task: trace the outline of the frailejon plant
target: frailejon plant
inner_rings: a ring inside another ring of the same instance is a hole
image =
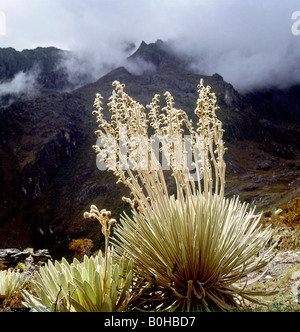
[[[132,277],[132,263],[125,262],[122,258],[118,264],[113,262],[113,255],[110,251],[107,256],[108,262],[104,259],[101,251],[94,257],[84,256],[82,264],[75,258],[70,265],[64,257],[61,263],[57,261],[53,264],[50,260],[45,267],[41,267],[35,278],[32,282],[34,292],[23,291],[24,305],[38,311],[44,311],[63,312],[67,311],[76,312],[100,312],[123,311],[129,302]],[[109,283],[104,284],[104,278],[105,264],[107,268],[105,276]]]
[[[108,248],[108,238],[110,231],[110,227],[115,224],[115,220],[109,218],[111,212],[104,210],[99,212],[95,206],[91,206],[91,213],[85,213],[85,218],[97,219],[101,222],[106,239],[106,250],[104,255],[100,252],[94,257],[89,258],[85,255],[81,264],[76,257],[70,265],[64,257],[61,263],[48,261],[47,265],[40,269],[32,283],[34,292],[23,291],[24,306],[34,308],[38,311],[57,311],[62,312],[66,311],[77,312],[101,312],[124,311],[130,303],[132,295],[132,266],[133,262],[122,258],[116,262],[114,257],[113,250]]]
[[[165,92],[166,106],[160,111],[160,95],[155,95],[151,103],[145,107],[134,100],[124,91],[125,85],[115,81],[115,88],[110,99],[111,123],[104,118],[102,105],[102,96],[97,94],[94,106],[100,128],[95,132],[98,137],[98,144],[94,146],[99,162],[105,163],[108,170],[114,172],[119,181],[131,190],[131,198],[122,198],[132,206],[132,217],[124,214],[119,225],[116,229],[116,252],[121,256],[126,256],[131,258],[140,277],[153,285],[145,287],[138,306],[144,309],[195,311],[208,310],[229,310],[239,307],[244,299],[255,302],[263,303],[261,296],[270,294],[248,290],[248,275],[265,267],[274,256],[273,248],[268,246],[272,233],[271,228],[263,229],[259,227],[259,217],[254,216],[254,210],[237,198],[228,199],[224,198],[225,180],[225,171],[223,133],[222,124],[216,115],[217,106],[215,94],[210,92],[210,86],[204,87],[202,79],[198,87],[199,96],[195,113],[199,118],[196,130],[184,111],[176,109],[173,98],[169,92]],[[158,152],[166,160],[176,184],[176,195],[169,194],[164,171]],[[152,143],[159,140],[159,151],[154,148],[158,146]]]
[[[21,290],[28,281],[29,281],[30,277],[24,273],[17,272],[9,270],[3,270],[5,271],[0,271],[0,301],[1,301]]]

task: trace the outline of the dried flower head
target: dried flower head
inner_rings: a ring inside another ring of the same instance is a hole
[[[95,205],[92,205],[90,208],[90,212],[85,212],[83,216],[84,216],[85,219],[98,220],[100,223],[102,227],[102,233],[107,237],[109,236],[110,232],[111,226],[116,224],[116,220],[114,219],[110,219],[111,213],[111,212],[104,209],[100,211],[98,209]]]

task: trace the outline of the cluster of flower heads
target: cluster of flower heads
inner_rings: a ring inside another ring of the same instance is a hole
[[[100,160],[105,162],[108,171],[112,171],[118,177],[118,181],[131,189],[134,199],[123,198],[133,206],[138,203],[138,208],[147,207],[151,202],[162,196],[168,196],[168,192],[159,158],[153,148],[153,136],[149,136],[149,126],[154,132],[154,138],[158,139],[160,143],[159,151],[167,161],[176,182],[178,197],[203,191],[206,197],[216,194],[224,195],[225,177],[225,164],[223,157],[226,150],[222,141],[223,133],[222,124],[215,114],[217,107],[215,94],[210,92],[210,86],[204,87],[202,79],[198,87],[199,96],[195,113],[199,118],[195,131],[192,121],[188,119],[187,113],[180,109],[176,109],[173,97],[169,92],[164,93],[166,106],[160,110],[160,95],[156,94],[149,105],[145,107],[131,98],[124,90],[125,85],[117,81],[113,82],[114,89],[107,105],[111,114],[111,122],[107,121],[103,115],[102,96],[97,93],[94,105],[96,109],[93,113],[97,118],[99,129],[95,132],[101,142],[101,146],[95,144],[94,148]],[[197,181],[194,181],[187,163],[192,159]]]
[[[98,209],[95,205],[91,205],[90,212],[86,212],[84,213],[84,217],[85,219],[98,220],[102,226],[102,232],[106,238],[107,237],[108,237],[110,233],[111,226],[115,226],[117,222],[116,219],[111,218],[110,220],[111,212],[104,209],[100,211]]]

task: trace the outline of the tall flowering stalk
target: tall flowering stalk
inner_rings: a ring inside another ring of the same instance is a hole
[[[163,197],[168,200],[169,196],[161,163],[153,146],[153,137],[158,139],[161,145],[160,152],[167,161],[176,183],[177,196],[180,200],[187,195],[193,195],[199,192],[203,192],[206,198],[218,193],[223,198],[225,183],[225,170],[226,166],[223,157],[226,150],[222,141],[223,133],[222,124],[217,118],[215,112],[217,110],[215,94],[210,93],[210,87],[204,87],[202,79],[198,87],[199,97],[195,112],[199,118],[196,131],[193,127],[185,111],[174,108],[174,101],[169,91],[165,93],[166,105],[160,113],[159,95],[155,95],[150,105],[146,105],[149,112],[148,117],[145,111],[145,107],[134,100],[124,92],[125,85],[116,81],[112,84],[115,88],[110,99],[111,123],[105,120],[102,111],[102,96],[98,93],[95,102],[97,120],[100,130],[96,131],[101,143],[102,147],[94,146],[100,160],[106,163],[108,171],[112,171],[119,178],[118,183],[122,183],[131,189],[134,200],[126,199],[133,207],[135,202],[141,207],[150,208],[150,203]],[[193,160],[192,165],[194,169],[194,179],[191,175],[188,159]],[[148,137],[149,122],[155,136]]]
[[[156,291],[146,286],[144,292],[151,300],[151,308],[157,310],[210,310],[215,308],[227,310],[240,303],[235,299],[242,297],[254,302],[259,300],[255,297],[266,294],[247,291],[247,275],[266,266],[273,257],[273,249],[266,247],[272,234],[270,229],[262,230],[258,227],[259,219],[253,216],[254,210],[248,211],[248,206],[239,202],[238,197],[230,200],[224,198],[226,164],[224,160],[223,125],[216,115],[217,107],[215,94],[210,92],[210,87],[204,87],[202,79],[197,89],[199,96],[195,112],[199,119],[195,130],[185,111],[176,109],[173,98],[169,92],[165,93],[166,106],[160,110],[160,95],[155,95],[150,104],[145,107],[134,100],[124,92],[125,85],[116,81],[112,84],[115,88],[108,104],[111,114],[111,123],[104,119],[101,94],[97,94],[94,106],[100,128],[96,132],[99,138],[99,144],[94,147],[100,162],[104,162],[108,170],[114,172],[118,179],[118,183],[122,183],[131,190],[131,197],[122,198],[131,205],[133,215],[131,218],[125,214],[116,230],[116,251],[133,259],[140,277],[155,285]],[[170,196],[159,154],[166,160],[176,184],[176,194]],[[140,306],[149,306],[149,300],[144,303],[141,299]],[[242,280],[246,280],[243,285],[238,283]]]
[[[114,219],[111,219],[110,216],[111,216],[111,212],[104,209],[100,211],[98,209],[95,205],[92,205],[89,213],[87,212],[84,213],[84,217],[85,219],[89,218],[94,221],[96,218],[99,222],[102,228],[102,232],[105,237],[105,265],[104,272],[103,287],[105,290],[107,278],[107,267],[109,251],[109,234],[110,236],[111,227],[115,225],[118,222]]]

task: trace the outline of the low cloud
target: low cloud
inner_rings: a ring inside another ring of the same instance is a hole
[[[0,82],[0,97],[3,97],[9,95],[12,97],[17,97],[22,96],[31,97],[35,95],[39,92],[40,87],[37,81],[38,76],[40,71],[38,67],[33,67],[30,71],[26,72],[22,71],[18,72],[10,81]]]
[[[71,51],[67,51],[62,54],[56,69],[59,70],[63,70],[68,76],[68,80],[75,88],[97,80],[101,77],[117,67],[124,66],[130,71],[136,74],[142,70],[144,66],[146,71],[147,65],[141,58],[137,65],[132,61],[128,61],[127,57],[136,49],[136,45],[126,40],[121,40],[116,43],[109,41],[101,45],[104,45],[100,48],[94,45],[95,48],[89,47],[82,47],[86,44],[82,44]],[[149,63],[148,67],[152,65]]]
[[[108,72],[110,67],[101,61],[93,61],[93,54],[85,54],[81,52],[67,52],[62,55],[60,60],[57,65],[56,69],[64,71],[67,75],[67,78],[72,88],[76,88],[88,83],[95,81],[101,76],[107,72]]]
[[[253,0],[235,1],[237,0],[219,1],[217,6],[216,1],[212,0],[211,5],[206,7],[201,19],[195,25],[197,13],[191,14],[190,20],[179,35],[173,41],[173,47],[176,52],[190,58],[190,67],[199,73],[211,75],[217,73],[223,76],[225,80],[234,85],[238,90],[245,92],[255,89],[273,87],[287,87],[291,85],[300,83],[300,37],[295,36],[292,32],[293,21],[292,16],[293,12],[299,8],[299,2],[294,0],[281,1],[277,0],[267,0],[261,1]]]
[[[132,74],[135,75],[141,75],[148,72],[152,72],[156,70],[156,66],[152,63],[143,59],[144,58],[138,57],[133,58],[135,59],[129,58],[131,59],[127,59],[123,62],[120,64],[123,66]]]

